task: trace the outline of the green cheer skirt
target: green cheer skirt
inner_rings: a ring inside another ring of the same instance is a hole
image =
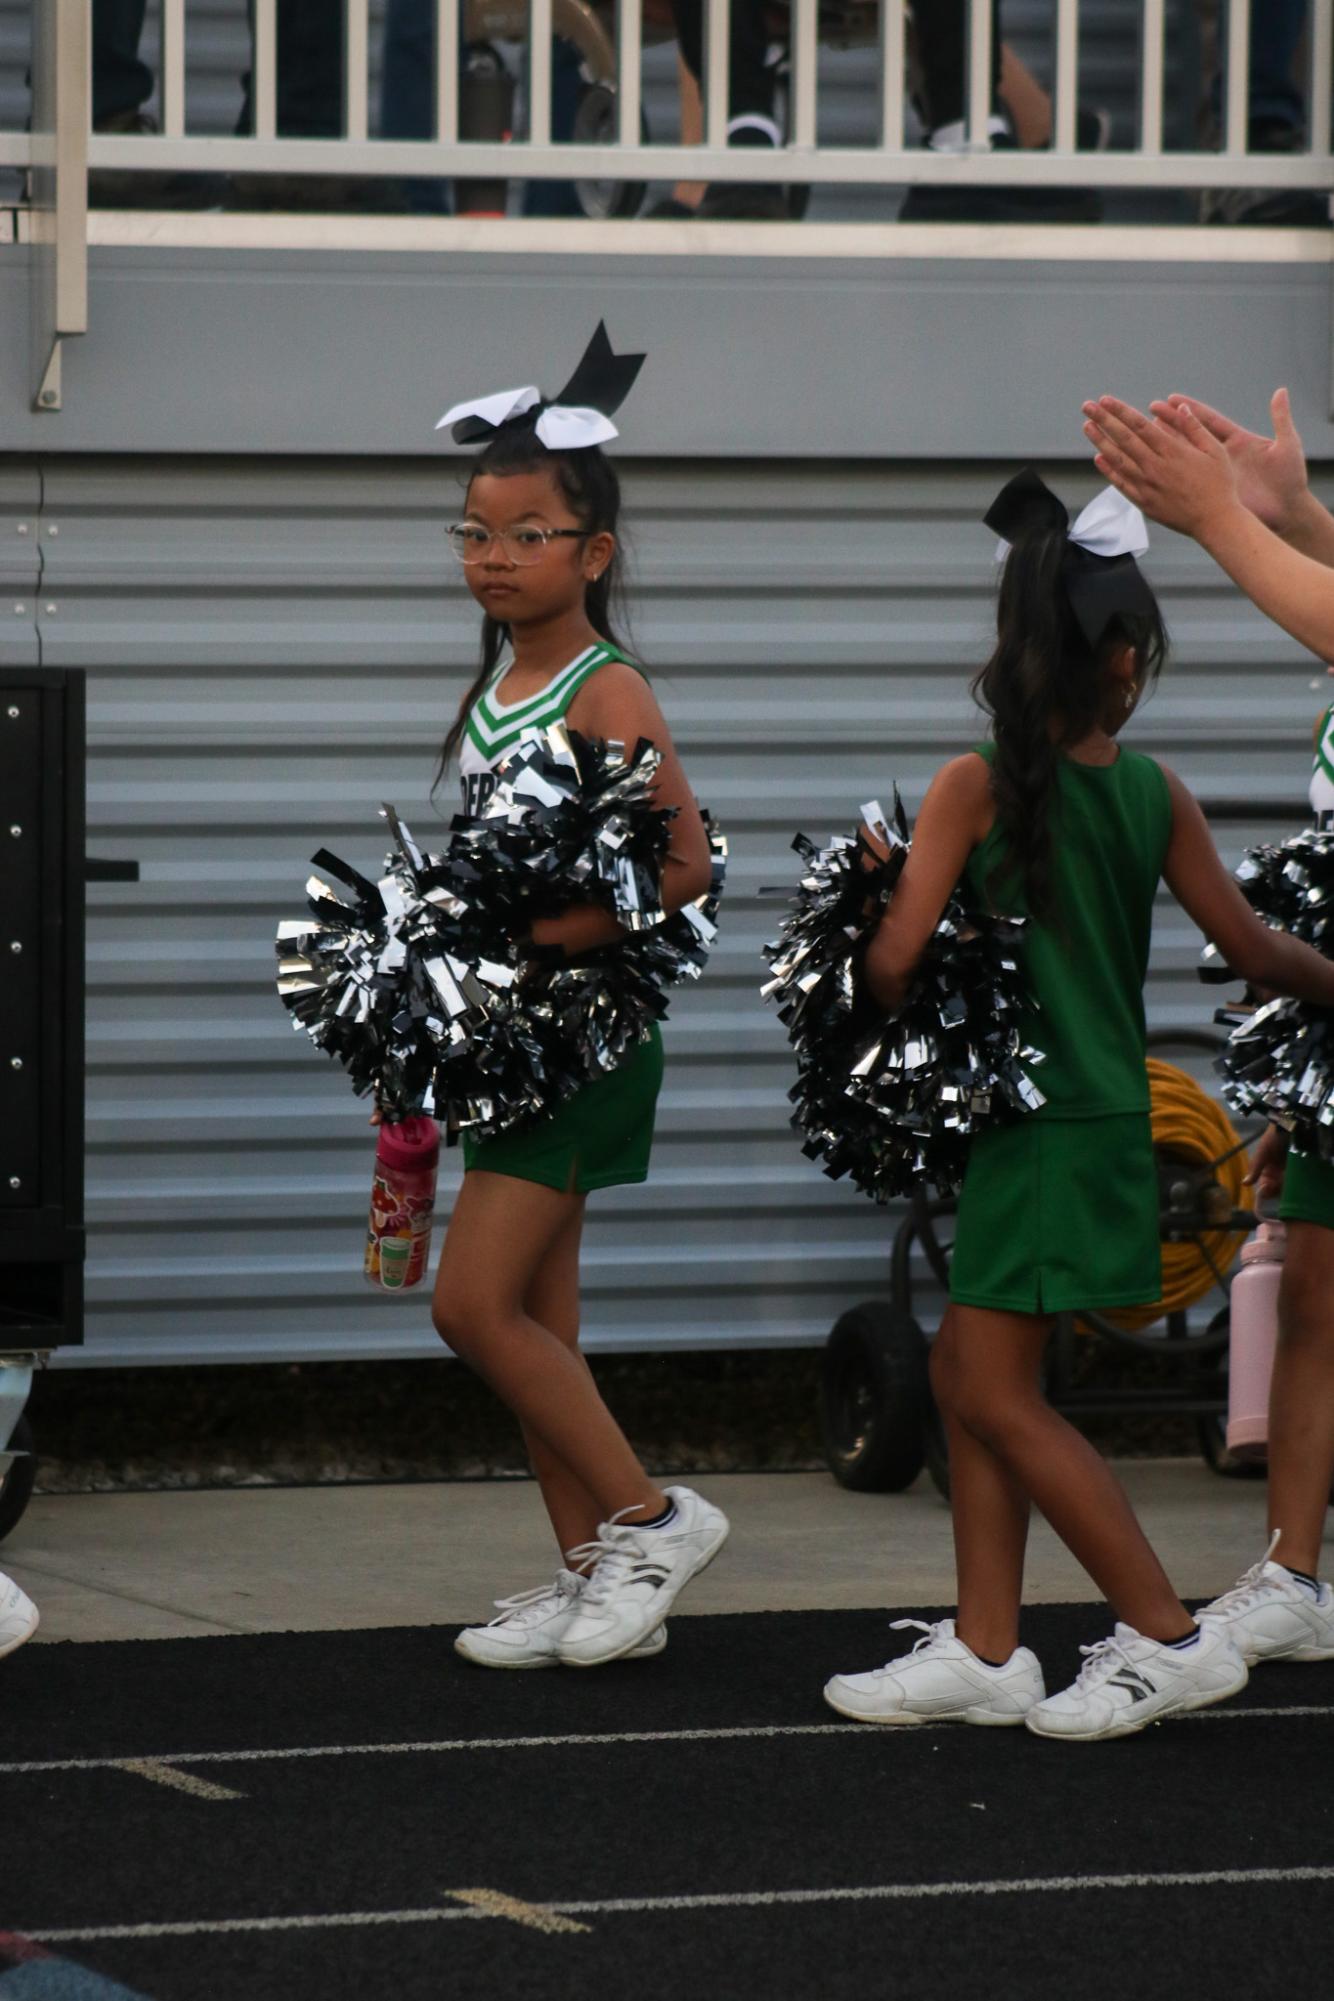
[[[1157,1178],[1148,1113],[1144,1112],[1082,1120],[1032,1117],[982,1133],[973,1143],[960,1197],[950,1277],[950,1298],[960,1304],[1030,1315],[1151,1304],[1162,1296]]]
[[[537,1183],[560,1191],[585,1193],[610,1186],[643,1182],[647,1176],[653,1137],[656,1103],[663,1075],[663,1051],[660,1029],[654,1024],[647,1039],[635,1047],[617,1069],[586,1085],[549,1116],[487,1140],[463,1139],[464,1167]]]
[[[1294,1150],[1288,1156],[1278,1214],[1282,1220],[1310,1223],[1334,1230],[1334,1164]]]

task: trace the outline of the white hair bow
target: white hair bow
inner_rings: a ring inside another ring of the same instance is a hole
[[[633,385],[645,356],[614,354],[603,323],[599,323],[571,379],[557,396],[542,407],[533,427],[539,440],[551,450],[583,449],[605,443],[619,435],[611,417]],[[539,388],[530,385],[456,403],[437,423],[436,430],[448,427],[458,444],[486,443],[504,425],[521,419],[544,402]]]

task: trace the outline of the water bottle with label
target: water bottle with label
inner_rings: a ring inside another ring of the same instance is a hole
[[[393,1124],[386,1122],[380,1126],[375,1160],[364,1268],[367,1282],[378,1290],[403,1293],[421,1284],[428,1270],[439,1153],[439,1129],[435,1119],[418,1114]]]

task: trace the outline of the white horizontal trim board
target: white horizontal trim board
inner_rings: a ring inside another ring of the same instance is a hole
[[[422,458],[82,457],[41,459],[44,508],[34,481],[0,502],[0,549],[12,520],[34,528],[44,565],[38,622],[44,659],[89,670],[91,853],[138,858],[143,881],[89,892],[88,1346],[58,1353],[61,1366],[439,1355],[424,1298],[375,1299],[359,1276],[374,1139],[340,1072],[291,1029],[271,987],[276,918],[300,915],[310,855],[322,843],[366,870],[384,853],[378,802],[390,798],[428,846],[443,822],[427,800],[435,749],[476,657],[477,612],[438,534],[458,498],[458,467]],[[623,469],[634,556],[634,630],[699,795],[721,815],[734,855],[719,948],[702,981],[673,1000],[653,1171],[648,1186],[594,1197],[588,1223],[588,1343],[604,1350],[817,1345],[847,1306],[885,1295],[895,1211],[881,1211],[804,1159],[788,1124],[792,1069],[781,1027],[759,1001],[760,943],[778,929],[783,903],[758,891],[795,882],[794,831],[825,837],[898,778],[914,808],[937,764],[981,734],[966,682],[986,649],[996,574],[982,519],[1005,465],[815,461],[800,467],[706,459],[628,461]],[[1206,798],[1235,801],[1243,817],[1220,832],[1229,854],[1271,829],[1256,800],[1303,800],[1318,692],[1310,657],[1236,606],[1230,587],[1199,552],[1159,537],[1149,559],[1178,648],[1159,696],[1133,724],[1135,743],[1161,753]],[[1148,995],[1152,1023],[1201,1028],[1216,1000],[1195,982],[1192,927],[1164,905]],[[1045,468],[1072,505],[1096,490],[1086,466]],[[459,1172],[455,1154],[443,1173],[442,1213]]]
[[[1330,230],[1246,227],[1213,230],[1177,225],[904,224],[879,222],[727,222],[466,217],[293,215],[91,210],[88,229],[89,247],[313,252],[555,254],[579,257],[616,254],[700,258],[773,257],[784,259],[891,258],[907,262],[945,257],[989,262],[1139,264],[1327,264],[1334,260]],[[15,241],[31,241],[31,216],[18,210]]]

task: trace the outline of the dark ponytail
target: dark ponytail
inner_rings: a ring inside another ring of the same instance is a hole
[[[1064,528],[1043,524],[1019,536],[1007,557],[1000,582],[996,648],[971,685],[975,699],[991,718],[996,751],[991,778],[999,823],[1008,840],[1007,852],[988,886],[993,897],[1019,889],[1029,915],[1050,921],[1056,917],[1052,866],[1060,760],[1066,750],[1105,722],[1108,693],[1106,666],[1115,647],[1129,643],[1136,651],[1142,689],[1156,680],[1166,657],[1168,640],[1160,610],[1145,585],[1145,610],[1113,615],[1095,648],[1089,643],[1072,608],[1067,584],[1073,571],[1105,563],[1069,542]]]
[[[598,446],[564,450],[549,449],[537,436],[534,423],[539,411],[533,410],[530,421],[500,429],[472,465],[468,483],[480,473],[503,477],[549,468],[580,527],[590,536],[600,533],[618,534],[621,505],[620,483],[612,463]],[[439,786],[460,743],[471,710],[497,666],[510,637],[509,626],[487,614],[483,618],[480,665],[442,745],[432,790]],[[627,650],[616,630],[623,623],[621,550],[619,540],[611,559],[599,576],[586,582],[584,611],[594,631],[619,651]]]

